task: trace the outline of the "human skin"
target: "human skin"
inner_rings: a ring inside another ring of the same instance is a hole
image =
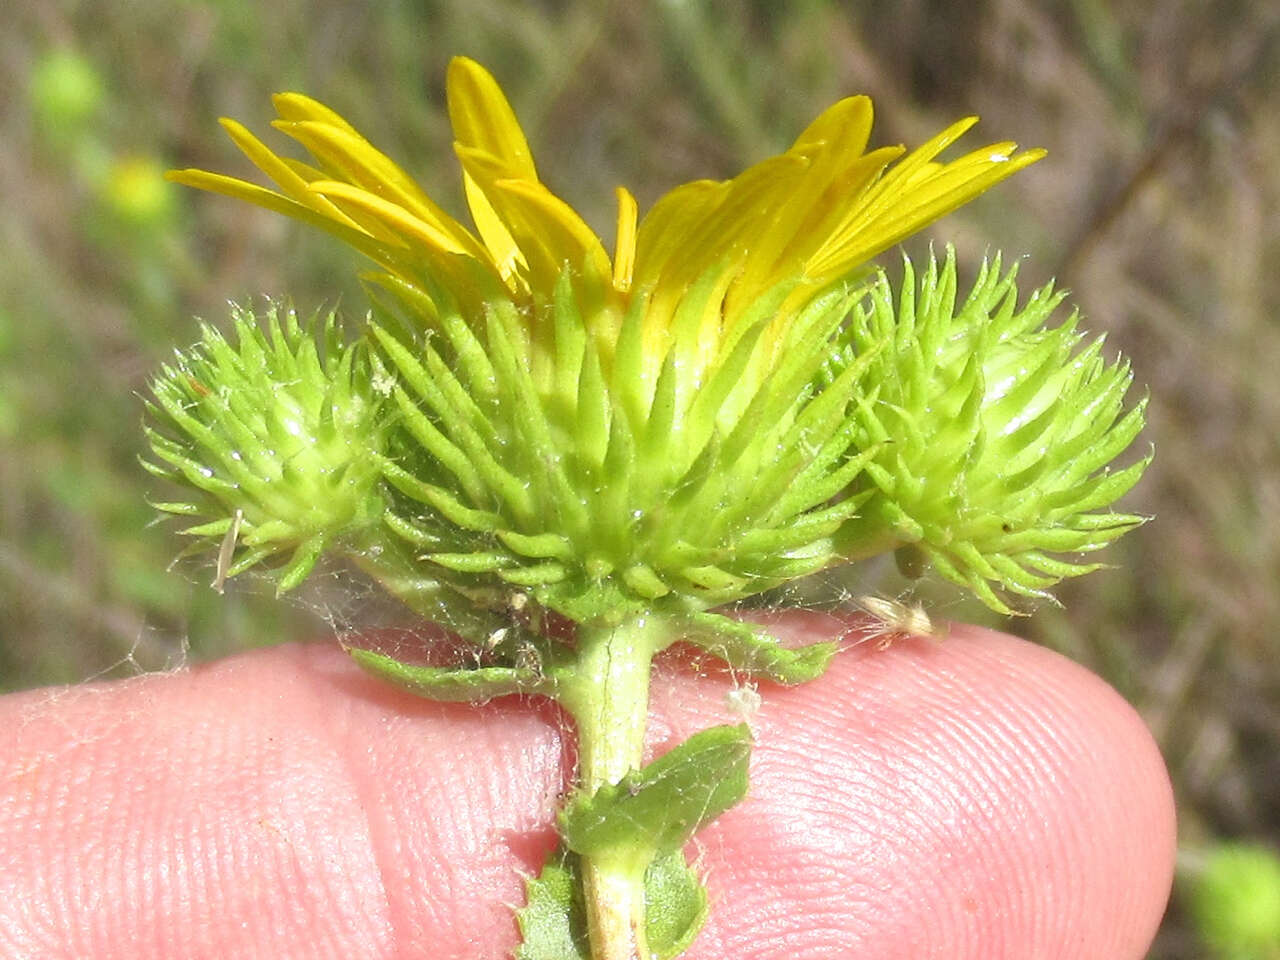
[[[333,642],[269,648],[176,673],[0,697],[0,957],[46,960],[285,958],[483,960],[509,956],[517,937],[510,906],[522,902],[522,874],[536,871],[554,841],[553,817],[574,763],[560,715],[549,703],[508,698],[482,706],[438,704],[409,696],[361,673]],[[700,832],[689,848],[710,890],[712,911],[687,960],[832,960],[1138,960],[1159,923],[1171,882],[1175,837],[1171,788],[1157,749],[1138,716],[1103,682],[1068,660],[1007,635],[955,626],[946,640],[853,645],[815,682],[789,689],[761,683],[748,798]],[[650,750],[658,753],[707,725],[737,721],[724,702],[732,678],[673,655],[660,661],[653,686]],[[791,642],[847,633],[848,623],[792,613],[773,623]]]

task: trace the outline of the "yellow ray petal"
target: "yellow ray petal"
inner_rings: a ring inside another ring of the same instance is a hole
[[[243,125],[232,119],[223,117],[218,121],[235,144],[255,165],[281,188],[286,196],[350,226],[356,225],[324,198],[311,193],[307,188],[307,183],[287,161],[276,154]]]
[[[727,182],[699,181],[679,187],[662,197],[640,224],[637,239],[635,284],[653,289],[653,308],[659,316],[670,310],[692,280],[714,267],[723,267],[746,256],[775,220],[797,179],[802,176],[810,161],[803,157],[786,154],[765,159]]]
[[[523,276],[528,272],[528,266],[524,254],[483,190],[470,174],[464,170],[463,175],[464,191],[476,230],[505,282],[513,289],[524,284]],[[455,142],[455,154],[461,148]]]
[[[636,243],[636,259],[632,287],[647,288],[654,286],[668,261],[680,253],[684,239],[690,230],[716,207],[729,188],[727,182],[700,180],[684,184],[668,192],[649,210],[639,224]]]
[[[513,227],[513,235],[520,237],[523,250],[526,242],[525,237],[540,243],[558,266],[543,278],[547,285],[539,288],[549,291],[566,263],[592,277],[609,278],[612,272],[609,257],[600,240],[571,207],[539,183],[522,180],[503,180],[495,183],[495,190],[516,200],[516,204],[501,203],[500,207]]]
[[[1028,151],[1022,154],[1013,155],[1014,143],[993,145],[946,165],[932,165],[903,190],[904,203],[881,211],[877,217],[877,229],[896,232],[904,227],[913,232],[923,222],[930,222],[939,218],[1013,173],[1043,157],[1043,151]]]
[[[457,151],[467,173],[489,200],[496,216],[509,232],[528,270],[531,288],[547,292],[552,290],[559,275],[566,265],[602,279],[610,277],[612,272],[608,257],[599,239],[574,210],[537,181],[504,178],[502,163],[484,152],[458,146]]]
[[[857,214],[871,216],[879,213],[882,208],[897,205],[903,200],[901,188],[921,173],[938,154],[962,135],[978,120],[971,116],[956,122],[919,147],[907,154],[902,161],[888,170],[883,178],[861,198],[862,202],[855,207]]]
[[[359,186],[344,181],[323,180],[310,183],[309,188],[320,195],[345,205],[349,204],[375,217],[408,247],[424,247],[437,254],[453,254],[462,253],[453,237],[430,222],[417,217],[402,205],[383,198]]]
[[[457,251],[478,257],[484,256],[480,244],[465,228],[436,205],[401,168],[362,137],[346,128],[316,121],[277,121],[272,125],[303,145],[332,172],[330,179],[343,179],[404,207],[417,219],[430,224],[440,233],[450,237]]]
[[[372,236],[396,246],[403,246],[403,241],[392,233],[376,219],[353,209],[344,209],[323,196],[308,189],[312,198],[311,203],[315,205],[322,204],[333,208],[336,213],[354,222],[357,227]],[[280,159],[309,186],[312,182],[331,180],[332,174],[288,157]]]
[[[901,147],[885,147],[855,158],[847,158],[843,166],[836,167],[822,191],[811,198],[806,195],[807,205],[796,203],[794,213],[804,217],[797,222],[790,215],[778,229],[791,231],[785,246],[767,241],[761,245],[758,264],[749,267],[748,276],[759,281],[755,292],[767,290],[772,283],[785,277],[799,275],[815,250],[822,246],[848,215],[850,210],[875,182],[889,164],[904,152]],[[731,301],[749,302],[748,290],[734,289]],[[815,185],[821,185],[821,168],[813,174]]]
[[[622,293],[630,289],[634,267],[636,252],[636,238],[638,205],[633,195],[624,187],[619,186],[615,191],[618,207],[616,224],[613,281],[615,288]]]
[[[512,109],[493,76],[476,62],[467,58],[457,57],[449,65],[447,77],[447,93],[448,109],[455,140],[462,146],[482,151],[493,157],[502,166],[504,178],[537,180],[537,174],[527,141]]]
[[[283,156],[282,161],[298,176],[307,183],[319,180],[332,179],[332,175],[329,173],[302,161]]]
[[[272,102],[280,118],[287,121],[316,121],[337,127],[357,136],[361,136],[356,129],[338,113],[325,105],[303,94],[295,92],[284,92],[272,95]]]
[[[481,259],[464,255],[460,256],[453,238],[426,221],[419,219],[402,206],[383,199],[353,184],[337,181],[317,181],[310,184],[311,189],[346,207],[353,208],[378,219],[388,229],[405,243],[406,247],[429,265],[431,271],[446,280],[445,284],[452,294],[473,307],[480,296],[475,278],[469,275],[467,263],[479,265],[497,279],[497,270],[487,257]],[[412,280],[414,275],[398,269],[396,275]]]
[[[840,152],[854,155],[861,154],[866,148],[873,122],[874,113],[871,100],[865,96],[853,96],[839,101],[826,109],[800,134],[787,152],[808,156],[820,149],[836,146]]]
[[[731,314],[788,276],[799,275],[804,260],[825,236],[824,226],[838,217],[841,206],[874,178],[887,163],[901,153],[901,148],[886,148],[864,155],[872,120],[871,102],[863,96],[845,99],[826,111],[799,137],[787,155],[805,158],[809,166],[778,204],[771,226],[758,232],[743,270],[741,282],[734,286],[725,311]]]
[[[809,161],[802,157],[783,154],[761,161],[731,180],[716,207],[685,233],[681,243],[683,248],[664,270],[663,284],[671,284],[680,290],[716,263],[745,256],[751,248],[773,225],[781,207],[786,203],[794,187],[808,169]]]
[[[446,84],[449,115],[455,138],[455,151],[478,151],[489,155],[501,169],[493,179],[538,179],[529,146],[512,108],[492,75],[477,63],[467,58],[457,57],[449,65]],[[527,264],[518,245],[482,187],[470,173],[464,173],[464,191],[477,231],[506,278],[515,277]]]
[[[970,117],[951,125],[891,168],[850,203],[837,221],[829,226],[824,241],[805,259],[804,272],[809,279],[826,281],[867,260],[982,193],[991,186],[1041,158],[1045,151],[1033,150],[1014,155],[1012,142],[991,144],[949,163],[936,163],[932,159],[967,130],[977,119]]]
[[[241,124],[228,118],[222,118],[219,122],[234,142],[258,168],[278,184],[288,197],[341,223],[355,228],[394,246],[401,242],[377,222],[342,210],[326,198],[308,188],[309,183],[316,179],[328,179],[332,174],[318,170],[300,162],[278,156]]]
[[[169,181],[242,200],[317,227],[337,237],[377,262],[395,268],[404,266],[407,261],[395,246],[380,241],[358,229],[276,192],[236,178],[196,169],[169,170],[165,177]]]

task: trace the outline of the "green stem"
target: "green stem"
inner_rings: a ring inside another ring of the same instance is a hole
[[[652,657],[674,639],[675,632],[660,618],[640,617],[612,627],[580,627],[577,638],[578,662],[572,676],[562,682],[560,700],[575,720],[578,735],[579,789],[589,794],[605,785],[618,783],[626,773],[641,766],[648,711],[649,687]],[[644,870],[636,870],[632,856],[619,859],[583,856],[581,863],[589,933],[594,960],[650,960],[645,925]]]

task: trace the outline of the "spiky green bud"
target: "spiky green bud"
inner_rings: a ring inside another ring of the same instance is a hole
[[[441,311],[434,334],[411,343],[393,336],[386,321],[372,332],[399,380],[392,394],[399,416],[395,449],[384,470],[395,492],[386,523],[446,579],[465,578],[507,595],[515,588],[576,622],[601,622],[646,610],[687,613],[730,602],[838,562],[832,537],[863,500],[850,486],[870,454],[853,447],[858,383],[871,354],[855,360],[823,391],[810,388],[850,307],[850,291],[842,286],[814,300],[778,342],[767,337],[771,309],[789,289],[764,297],[735,343],[703,380],[693,380],[679,359],[706,316],[723,309],[720,270],[692,285],[676,309],[672,336],[654,365],[661,371],[647,389],[642,374],[646,299],[621,319],[615,349],[606,354],[581,313],[567,273],[543,327],[546,345],[524,335],[514,303],[495,300],[478,330],[454,312]]]
[[[1015,267],[1002,274],[999,256],[984,265],[970,295],[958,302],[954,252],[940,266],[933,258],[919,278],[907,260],[897,298],[883,273],[851,316],[837,365],[875,350],[863,382],[870,388],[854,401],[859,407],[860,447],[877,451],[855,484],[867,500],[840,536],[849,555],[896,548],[931,564],[942,576],[972,590],[996,612],[1014,612],[998,591],[1042,599],[1059,579],[1089,572],[1100,565],[1056,556],[1086,554],[1102,548],[1145,519],[1107,509],[1136,483],[1149,461],[1149,454],[1114,472],[1110,465],[1130,448],[1144,423],[1145,399],[1126,410],[1123,402],[1132,378],[1126,361],[1108,362],[1102,353],[1103,338],[1086,339],[1074,312],[1056,326],[1049,326],[1065,295],[1046,285],[1019,305]]]
[[[300,583],[326,548],[377,522],[382,510],[378,456],[385,443],[387,420],[375,383],[377,367],[362,344],[346,345],[333,313],[301,325],[294,310],[272,306],[266,312],[264,329],[245,308],[234,312],[235,344],[213,327],[204,327],[201,341],[166,365],[152,384],[150,443],[157,462],[143,462],[152,473],[182,483],[195,496],[185,501],[157,503],[160,510],[198,520],[183,532],[210,546],[224,544],[224,559],[239,551],[220,576],[232,576],[276,555],[291,554],[277,582],[282,593]]]

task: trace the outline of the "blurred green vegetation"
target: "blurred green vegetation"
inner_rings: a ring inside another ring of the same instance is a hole
[[[1275,960],[1280,957],[1280,854],[1252,844],[1223,843],[1210,850],[1185,883],[1195,927],[1214,957],[1224,960]]]
[[[291,294],[301,308],[362,302],[340,245],[235,202],[181,193],[159,177],[168,165],[250,172],[213,121],[225,113],[263,130],[274,91],[299,88],[335,106],[456,210],[461,200],[443,109],[444,66],[454,53],[476,57],[498,74],[526,125],[545,178],[607,235],[615,183],[630,184],[644,207],[679,181],[728,175],[785,145],[820,109],[849,92],[872,93],[880,115],[875,142],[917,142],[964,112],[984,115],[977,135],[1049,147],[1051,157],[938,227],[971,265],[991,246],[1026,255],[1026,285],[1055,276],[1149,386],[1156,462],[1127,505],[1158,518],[1109,552],[1115,567],[1062,588],[1063,609],[1044,608],[1013,627],[1097,669],[1141,710],[1164,749],[1179,793],[1184,847],[1192,861],[1221,837],[1280,842],[1280,321],[1280,6],[1237,0],[1071,0],[729,2],[725,0],[384,2],[207,0],[110,2],[19,0],[6,6],[0,45],[0,373],[0,690],[128,674],[330,629],[324,617],[348,621],[363,594],[336,570],[299,603],[281,604],[252,581],[216,595],[209,562],[170,564],[181,548],[172,525],[157,525],[145,497],[157,494],[136,462],[147,376],[173,347],[194,341],[197,317],[224,322],[227,301]],[[1151,957],[1178,960],[1204,954],[1179,897]],[[983,619],[981,613],[942,594],[942,615]],[[877,573],[855,572],[860,593]]]

